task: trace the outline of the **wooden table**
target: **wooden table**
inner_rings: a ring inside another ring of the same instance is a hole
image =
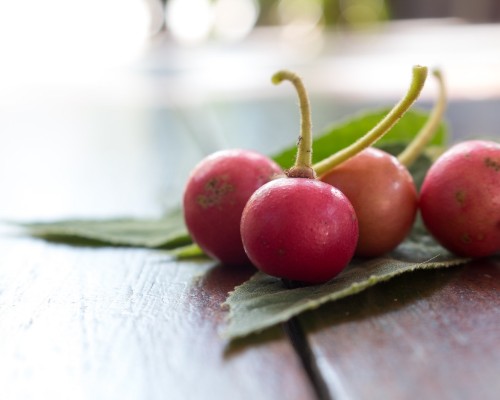
[[[209,260],[176,261],[160,250],[103,246],[72,246],[28,237],[3,225],[0,237],[0,399],[10,399],[279,399],[499,399],[500,388],[500,260],[477,260],[463,266],[403,276],[312,312],[246,340],[228,343],[218,336],[227,312],[220,307],[228,292],[254,274],[252,269],[230,269]],[[285,90],[282,98],[265,93],[261,98],[251,93],[232,103],[231,92],[218,91],[213,102],[197,96],[204,91],[194,89],[189,104],[185,103],[187,95],[169,103],[168,83],[179,82],[178,90],[188,84],[179,78],[154,74],[137,90],[136,76],[117,79],[131,92],[118,102],[114,86],[83,93],[81,87],[55,87],[55,94],[42,86],[42,98],[11,102],[11,98],[2,97],[0,164],[0,216],[10,220],[37,220],[80,217],[152,216],[177,203],[188,172],[200,157],[218,147],[248,147],[271,153],[292,139],[298,118],[292,93]],[[454,141],[467,136],[475,117],[485,135],[498,139],[500,92],[469,98],[456,89],[448,111]],[[312,90],[314,125],[320,127],[340,115],[376,103],[371,96],[360,98],[332,88],[332,92]],[[333,61],[322,57],[305,62],[289,61],[309,77]],[[253,79],[257,80],[277,65],[276,60],[260,66]],[[431,88],[421,104],[429,106]],[[390,90],[380,102],[395,98]],[[158,59],[165,54],[156,48]]]

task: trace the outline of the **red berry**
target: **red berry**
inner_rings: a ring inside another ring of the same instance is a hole
[[[382,151],[369,147],[388,132],[400,119],[418,97],[427,76],[427,67],[415,66],[413,70],[412,82],[406,94],[376,126],[352,144],[313,166],[321,180],[338,188],[348,197],[357,213],[359,225],[359,238],[356,255],[366,257],[379,256],[392,250],[406,237],[414,221],[417,208],[417,193],[411,176],[405,167],[394,157]],[[444,89],[439,104],[432,117],[419,134],[417,142],[413,142],[410,153],[404,157],[411,160],[415,154],[434,132],[443,110]]]
[[[200,162],[191,173],[184,192],[183,201],[184,218],[188,230],[193,239],[205,253],[225,264],[235,265],[248,264],[249,260],[244,251],[240,234],[240,222],[243,209],[250,196],[261,186],[283,171],[272,159],[253,151],[243,150],[222,150],[211,155]]]
[[[471,257],[481,257],[488,256],[500,251],[500,144],[494,142],[474,140],[460,143],[452,147],[441,156],[428,171],[421,189],[419,205],[423,220],[430,233],[447,249],[459,255]]]
[[[322,176],[321,180],[336,187],[344,193],[353,205],[358,219],[359,229],[359,239],[356,250],[356,255],[363,257],[375,257],[391,251],[404,240],[413,225],[417,211],[418,196],[413,179],[407,168],[400,163],[397,158],[381,150],[374,148],[367,148]]]
[[[283,278],[310,283],[320,283],[332,279],[348,264],[353,255],[358,236],[358,229],[355,211],[347,198],[338,190],[327,184],[313,179],[301,178],[281,178],[268,183],[256,191],[249,200],[244,210],[241,225],[241,232],[243,243],[249,257],[255,266],[267,274]]]

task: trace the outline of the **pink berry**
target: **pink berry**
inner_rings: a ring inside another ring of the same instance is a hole
[[[352,203],[357,215],[359,226],[359,239],[356,251],[356,256],[369,257],[379,256],[394,249],[408,234],[414,221],[417,209],[417,192],[411,176],[406,168],[394,157],[385,152],[369,147],[386,134],[401,118],[418,97],[427,76],[427,67],[414,66],[412,82],[406,94],[377,125],[355,142],[313,166],[322,181],[326,182],[340,189]],[[440,101],[439,106],[428,123],[418,135],[418,141],[411,144],[412,152],[404,157],[411,160],[414,155],[435,131],[436,123],[441,117],[444,101]]]
[[[359,227],[359,239],[356,250],[356,255],[363,257],[374,257],[382,255],[392,250],[405,239],[411,229],[416,216],[418,199],[417,192],[413,179],[407,168],[400,163],[397,158],[384,151],[374,148],[367,148],[322,176],[321,180],[334,186],[343,192],[351,202],[357,215]]]
[[[243,248],[240,233],[240,222],[242,213],[246,203],[252,194],[261,186],[283,171],[272,159],[253,151],[235,149],[219,151],[207,157],[198,164],[191,173],[184,192],[183,201],[184,218],[188,230],[193,239],[205,253],[225,264],[236,265],[248,264],[249,260]]]
[[[500,251],[500,144],[488,141],[473,140],[459,143],[448,150],[438,159],[428,171],[421,189],[419,205],[423,220],[430,233],[447,249],[459,255],[471,257],[485,257]]]
[[[249,200],[244,210],[241,225],[241,235],[246,252],[255,266],[269,275],[309,283],[323,283],[335,277],[350,261],[354,253],[358,237],[358,229],[356,215],[348,199],[338,190],[329,185],[314,179],[300,178],[281,178],[268,183],[256,191]]]

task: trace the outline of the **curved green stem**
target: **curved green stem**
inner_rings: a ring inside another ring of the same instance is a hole
[[[272,77],[272,82],[279,85],[282,81],[287,80],[293,84],[298,94],[301,118],[301,127],[297,145],[297,153],[294,166],[288,171],[287,175],[290,177],[297,177],[314,178],[315,176],[312,166],[312,130],[310,106],[308,96],[305,88],[300,77],[290,71],[282,70],[275,73]]]
[[[330,170],[358,153],[373,144],[392,128],[417,99],[421,91],[426,80],[428,71],[427,67],[418,65],[413,67],[411,84],[406,94],[380,122],[370,131],[351,145],[341,150],[327,158],[317,163],[313,167],[317,174],[321,176]]]
[[[439,86],[439,96],[437,102],[428,119],[424,125],[415,137],[405,149],[405,150],[398,155],[398,160],[404,165],[409,168],[422,152],[425,147],[435,134],[439,127],[447,105],[446,93],[446,89],[443,77],[440,70],[436,69],[432,73],[437,79]]]

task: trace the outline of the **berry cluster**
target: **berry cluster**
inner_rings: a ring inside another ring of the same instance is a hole
[[[460,143],[443,154],[431,167],[419,194],[407,168],[422,150],[440,122],[446,103],[443,81],[439,71],[433,72],[440,84],[440,98],[427,123],[405,151],[396,157],[370,146],[387,132],[411,106],[418,97],[427,77],[427,67],[417,66],[413,68],[412,83],[406,95],[373,129],[353,144],[314,165],[312,161],[312,138],[309,100],[301,79],[290,71],[280,71],[272,77],[273,83],[278,84],[285,80],[290,81],[297,91],[301,109],[301,127],[295,163],[289,170],[284,171],[268,157],[249,150],[225,150],[214,153],[200,162],[191,173],[183,197],[184,218],[191,237],[205,253],[225,264],[239,265],[251,263],[264,272],[277,277],[312,284],[326,282],[340,273],[354,257],[377,257],[389,252],[404,240],[413,225],[419,208],[426,227],[443,246],[460,255],[475,257],[488,256],[500,250],[500,144],[491,142],[473,141]]]

